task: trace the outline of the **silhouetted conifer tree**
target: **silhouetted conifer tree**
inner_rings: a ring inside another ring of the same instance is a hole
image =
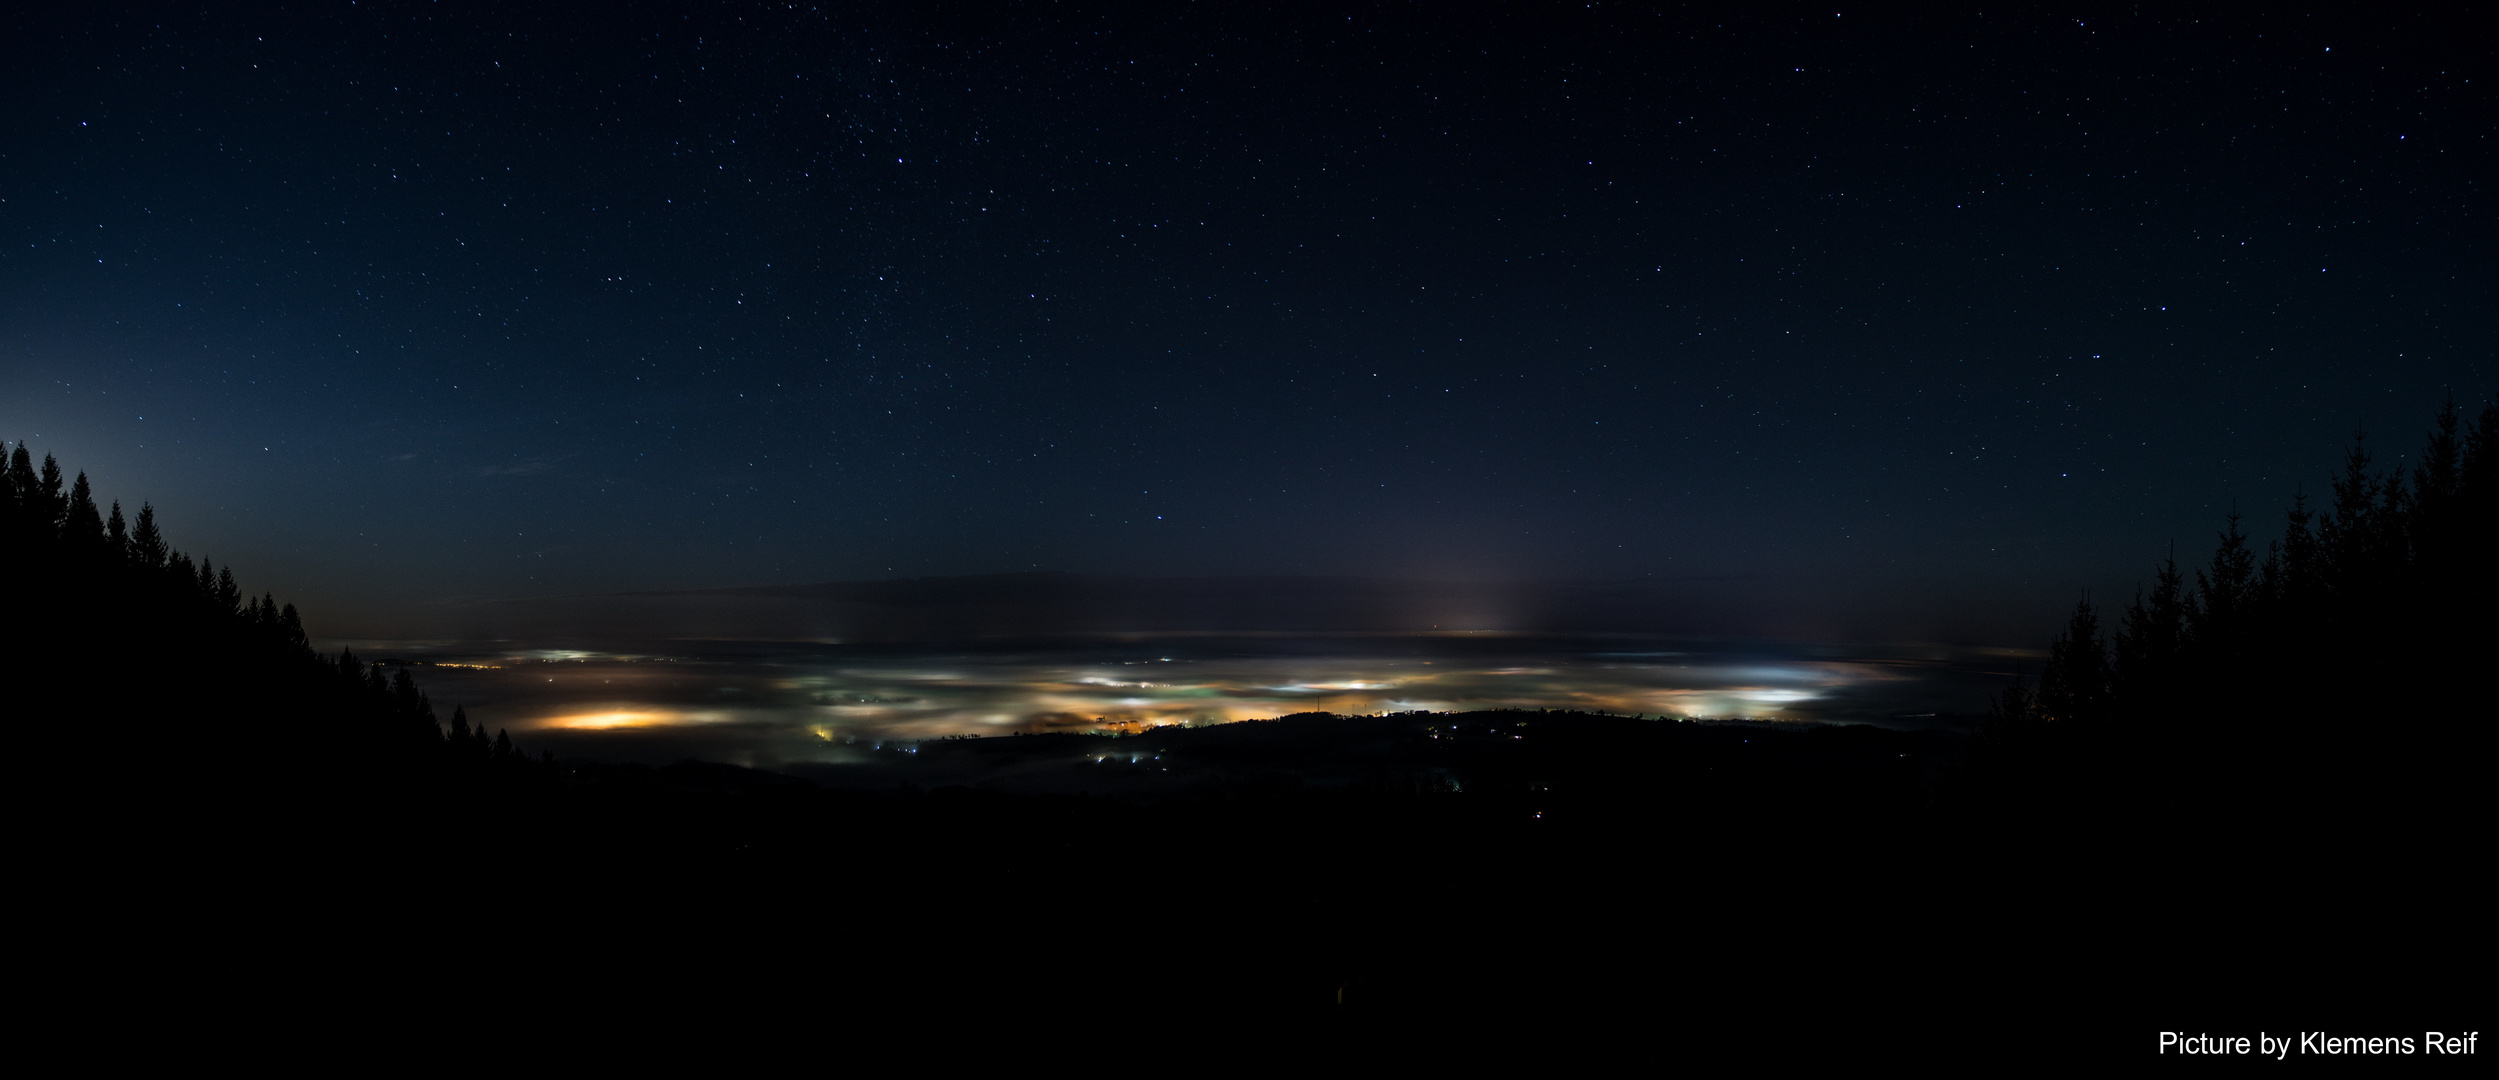
[[[2303,492],[2295,492],[2292,505],[2287,511],[2284,536],[2270,547],[2263,577],[2265,593],[2281,613],[2307,610],[2315,605],[2322,591],[2319,542],[2314,531],[2314,514],[2307,507],[2307,495]]]
[[[130,553],[140,568],[147,571],[160,571],[167,562],[168,552],[155,520],[151,504],[143,503],[133,528]]]
[[[2345,608],[2375,583],[2380,532],[2376,518],[2381,484],[2370,470],[2372,461],[2364,432],[2355,435],[2346,459],[2344,475],[2333,481],[2334,504],[2319,524],[2325,584]]]
[[[2196,571],[2198,601],[2189,612],[2192,639],[2211,654],[2206,663],[2229,664],[2235,662],[2244,644],[2242,634],[2257,598],[2257,566],[2240,523],[2241,519],[2235,508],[2228,514],[2209,568]]]
[[[2234,508],[2190,591],[2172,549],[2149,590],[2137,593],[2109,646],[2106,695],[2093,704],[2096,623],[2080,605],[2054,644],[2031,709],[2067,772],[2148,781],[2174,813],[2257,810],[2268,822],[2385,820],[2390,807],[2439,807],[2470,786],[2455,770],[2480,757],[2467,743],[2482,736],[2465,718],[2486,709],[2463,673],[2485,664],[2494,644],[2492,574],[2499,545],[2499,404],[2486,405],[2469,426],[2451,403],[2439,411],[2411,471],[2377,472],[2364,436],[2355,435],[2325,513],[2311,514],[2304,494],[2294,494],[2281,536],[2258,562]],[[2140,742],[2125,761],[2056,737],[2061,720],[2106,715]],[[2022,729],[2017,691],[1996,702],[1980,748],[2009,743],[2002,735]]]
[[[2026,746],[2034,740],[2039,718],[2039,711],[2036,692],[2028,685],[2024,676],[2017,672],[2011,685],[1989,701],[1987,718],[1981,728],[1981,738],[2002,746]]]
[[[2462,449],[2458,435],[2460,413],[2452,399],[2448,400],[2437,415],[2414,474],[2411,534],[2419,540],[2415,555],[2435,576],[2449,570],[2456,553],[2452,548],[2462,465]]]
[[[47,524],[56,532],[67,509],[67,499],[63,492],[64,476],[53,455],[47,454],[44,459],[36,492],[41,512],[45,517]]]
[[[389,673],[343,649],[334,659],[313,652],[297,609],[266,594],[249,599],[229,568],[173,549],[149,503],[130,519],[116,500],[105,513],[87,474],[66,485],[60,462],[18,442],[0,456],[0,558],[11,570],[10,620],[0,620],[0,681],[21,734],[20,759],[65,786],[36,796],[63,807],[58,817],[101,825],[129,813],[150,817],[132,836],[233,828],[251,805],[288,806],[290,819],[320,830],[328,821],[371,820],[393,805],[423,806],[435,791],[496,798],[553,781],[554,771],[486,767],[492,746],[481,729],[467,739],[471,752],[447,756],[430,705],[407,669]],[[91,771],[60,767],[83,757],[134,773],[131,779],[99,783]]]
[[[309,642],[302,625],[299,613],[291,602],[282,607],[278,624],[278,630],[282,644],[290,648],[309,648]]]
[[[2109,688],[2109,671],[2096,613],[2087,596],[2077,604],[2063,633],[2054,641],[2039,684],[2037,708],[2049,722],[2088,722],[2099,719],[2105,706]]]
[[[77,475],[64,511],[61,527],[66,549],[75,557],[94,558],[103,554],[105,543],[104,524],[93,498],[87,476],[82,472]]]
[[[2174,553],[2157,570],[2153,587],[2148,595],[2139,593],[2124,616],[2116,641],[2113,680],[2120,694],[2130,702],[2166,701],[2175,693],[2179,666],[2187,637],[2189,603]]]
[[[31,513],[37,504],[38,480],[30,455],[23,441],[19,441],[10,456],[7,471],[7,492],[13,503],[27,513]]]

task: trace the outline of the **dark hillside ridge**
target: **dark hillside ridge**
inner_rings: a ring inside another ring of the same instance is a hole
[[[2260,556],[2232,521],[2201,571],[2164,564],[2110,632],[2093,604],[2078,607],[2038,684],[2011,687],[1977,734],[1523,712],[1291,718],[1124,736],[1039,735],[869,747],[869,763],[767,773],[696,761],[659,769],[536,760],[456,723],[447,734],[413,680],[309,649],[293,611],[168,548],[144,507],[133,525],[18,449],[8,465],[0,554],[17,572],[1,703],[20,724],[39,898],[111,926],[91,948],[138,950],[130,965],[83,956],[71,973],[143,970],[177,948],[206,948],[218,973],[299,950],[325,987],[383,986],[405,971],[447,971],[474,984],[546,988],[645,1017],[656,988],[694,988],[726,1017],[826,1018],[859,1009],[1200,1010],[1340,1024],[1396,1012],[1483,1024],[1539,1013],[1644,1030],[1660,1016],[1829,1045],[1871,1027],[1899,1040],[1947,1029],[1963,1050],[2112,1058],[2166,1026],[2473,1030],[2451,990],[2476,964],[2488,893],[2479,883],[2491,710],[2478,683],[2491,655],[2499,408],[2467,425],[2450,409],[2409,472],[2380,474],[2356,448],[2324,511],[2291,510],[2282,540]],[[488,904],[560,946],[487,930],[473,913]]]
[[[350,814],[302,814],[287,828],[362,830],[355,813],[423,815],[438,799],[552,787],[552,760],[528,760],[505,735],[472,728],[456,709],[447,729],[404,667],[391,674],[346,652],[324,657],[310,648],[294,605],[246,594],[230,572],[172,548],[145,504],[128,520],[118,502],[101,511],[83,472],[69,485],[49,455],[38,468],[21,442],[0,470],[0,565],[16,567],[0,703],[34,737],[37,758],[133,777],[121,785],[81,785],[63,795],[81,806],[78,819],[104,828],[144,820],[208,830],[240,827],[226,816],[314,799]]]
[[[2169,557],[2115,618],[2088,596],[2077,605],[2035,687],[2018,682],[1999,696],[1973,756],[1995,799],[2023,804],[2025,814],[2107,803],[2180,822],[2225,817],[2280,843],[2322,831],[2354,838],[2464,814],[2487,766],[2492,700],[2485,673],[2499,638],[2499,405],[2486,406],[2469,427],[2452,404],[2440,413],[2411,469],[2375,470],[2365,440],[2356,440],[2322,510],[2301,498],[2286,512],[2282,536],[2258,553],[2232,512],[2206,566],[2188,571]]]

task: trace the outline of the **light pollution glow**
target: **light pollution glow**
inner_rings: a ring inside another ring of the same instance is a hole
[[[1743,658],[1669,651],[1500,656],[1195,655],[1144,643],[1010,655],[859,656],[824,646],[760,643],[750,651],[674,657],[554,650],[443,657],[418,673],[438,705],[465,704],[478,723],[559,740],[569,753],[586,753],[606,739],[675,737],[716,758],[759,761],[843,761],[845,746],[957,736],[1056,731],[1132,732],[1168,725],[1200,726],[1302,713],[1457,712],[1498,708],[1558,709],[1668,717],[1807,719],[1828,715],[1835,700],[1926,677],[1897,663],[1868,660]]]
[[[691,722],[691,715],[680,711],[662,710],[617,710],[566,714],[542,718],[523,728],[586,730],[671,726]]]
[[[1499,707],[1550,708],[1651,715],[1776,717],[1787,706],[1820,696],[1812,687],[1739,686],[1696,689],[1581,685],[1563,688],[1547,684],[1557,673],[1549,669],[1443,670],[1409,672],[1398,678],[1340,678],[1265,685],[1220,674],[1195,679],[1125,680],[1106,675],[984,670],[967,666],[941,671],[846,669],[771,681],[785,699],[804,696],[807,703],[732,709],[631,706],[516,718],[515,730],[592,730],[721,724],[794,711],[808,716],[807,729],[827,740],[845,735],[897,739],[1054,730],[1138,731],[1149,727],[1224,723],[1304,712],[1446,712]]]

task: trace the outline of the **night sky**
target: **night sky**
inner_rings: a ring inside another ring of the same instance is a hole
[[[2317,493],[2361,424],[2391,456],[2410,451],[2440,400],[2481,401],[2497,383],[2489,195],[2494,119],[2485,36],[2403,14],[2181,16],[2062,8],[1903,16],[1822,7],[1721,13],[1636,6],[893,6],[339,3],[10,17],[0,144],[0,434],[90,473],[104,497],[155,503],[172,540],[305,607],[316,637],[418,635],[480,599],[1021,571],[1689,581],[1718,628],[1805,638],[2038,640],[2082,588],[2124,596],[2171,542],[2199,558],[2234,501],[2267,539],[2296,486]]]

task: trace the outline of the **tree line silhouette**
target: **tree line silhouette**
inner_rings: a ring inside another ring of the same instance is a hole
[[[2076,605],[2034,685],[2021,679],[1997,698],[1969,753],[1979,797],[1999,804],[2081,800],[2078,784],[2114,792],[2131,808],[2252,799],[2288,806],[2328,790],[2391,805],[2438,795],[2415,779],[2454,767],[2482,700],[2465,676],[2487,652],[2499,508],[2499,405],[2487,405],[2472,423],[2450,402],[2407,467],[2379,471],[2365,438],[2356,438],[2322,512],[2296,495],[2277,538],[2260,555],[2234,508],[2205,565],[2182,569],[2174,551],[2112,621],[2089,596]],[[529,758],[455,709],[447,726],[408,672],[313,651],[293,605],[243,593],[230,571],[172,548],[147,504],[128,520],[117,502],[101,507],[84,473],[69,481],[49,454],[38,466],[20,442],[0,475],[0,559],[22,570],[8,656],[15,671],[5,703],[61,752],[161,770],[163,783],[274,777],[353,790],[553,786],[552,757]]]
[[[2119,957],[2200,958],[2199,980],[2147,979],[2097,1003],[2266,997],[2332,983],[2391,993],[2435,986],[2413,970],[2271,947],[2360,924],[2460,926],[2470,862],[2468,839],[2481,702],[2470,684],[2491,640],[2493,501],[2499,486],[2499,408],[2465,424],[2446,409],[2417,461],[2387,473],[2356,445],[2324,511],[2295,500],[2280,538],[2259,553],[2234,514],[2203,566],[2167,561],[2115,617],[2078,604],[2039,677],[2005,692],[1979,734],[1675,723],[1575,714],[1294,718],[1154,735],[1231,786],[1159,802],[948,787],[844,790],[727,765],[552,767],[453,712],[447,728],[408,671],[313,651],[294,607],[243,593],[230,570],[172,549],[146,505],[132,520],[18,445],[0,484],[0,561],[13,570],[0,707],[15,724],[38,834],[115,868],[85,877],[120,928],[185,917],[196,940],[416,941],[467,971],[543,980],[543,954],[456,916],[489,895],[511,909],[561,913],[580,941],[668,944],[662,911],[707,942],[767,911],[808,911],[847,930],[793,935],[795,967],[848,973],[824,993],[937,1002],[976,984],[986,1000],[1184,1000],[1340,1008],[1394,1000],[1448,1009],[1561,1001],[1594,1010],[1690,988],[1696,1001],[1779,1000],[1808,971],[1838,1000],[1896,996],[1898,972],[1944,970],[1995,1001],[2062,1001]],[[1068,948],[1022,912],[1135,912],[1188,913],[1135,924],[1161,953]],[[914,767],[985,754],[1008,772],[1083,735],[931,744]],[[2315,860],[2211,858],[2250,832],[2325,851],[2343,893],[2319,890]],[[587,981],[639,987],[655,949],[577,949]],[[1352,786],[1307,783],[1322,758],[1373,770]],[[273,835],[279,861],[230,858],[232,835]],[[297,897],[345,879],[362,891],[325,914]],[[1621,971],[1693,973],[1624,992]],[[923,932],[880,932],[901,917]]]
[[[2258,553],[2235,509],[2227,515],[2206,564],[2183,570],[2173,550],[2110,625],[2088,595],[2075,606],[2034,685],[2019,679],[1994,702],[1972,760],[1997,802],[2095,804],[2104,816],[2231,808],[2280,825],[2379,821],[2389,814],[2437,814],[2459,809],[2461,768],[2479,742],[2489,700],[2472,673],[2488,663],[2494,601],[2492,552],[2499,551],[2499,405],[2486,405],[2469,425],[2452,401],[2439,412],[2410,467],[2377,468],[2365,435],[2355,437],[2322,512],[2298,493],[2285,513],[2281,535]]]
[[[526,791],[553,783],[552,756],[526,757],[504,732],[490,735],[456,708],[447,727],[407,669],[367,663],[345,649],[326,657],[310,647],[296,606],[242,591],[231,570],[173,548],[146,503],[129,519],[117,501],[102,510],[83,471],[68,483],[51,454],[38,466],[22,441],[9,454],[0,481],[0,564],[18,568],[8,640],[9,688],[1,704],[61,762],[77,761],[128,772],[157,793],[198,796],[218,805],[287,799],[311,789],[361,802],[421,791]]]

